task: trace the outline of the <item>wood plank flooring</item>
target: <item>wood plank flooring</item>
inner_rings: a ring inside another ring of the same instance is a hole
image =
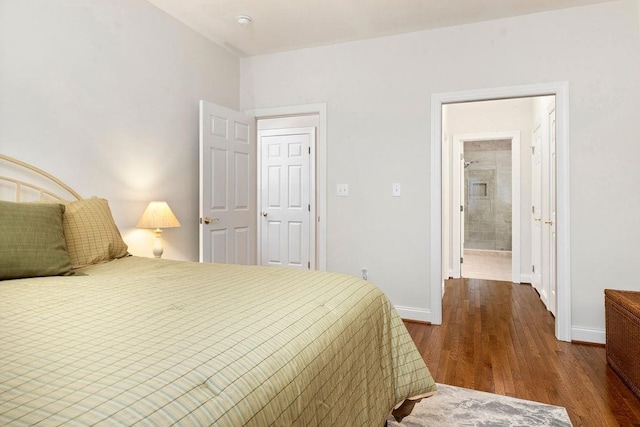
[[[447,281],[443,305],[443,324],[439,326],[404,321],[436,382],[542,402],[565,407],[574,426],[640,426],[640,401],[607,365],[604,346],[561,342],[554,337],[554,321],[531,286],[506,282],[474,279],[453,279]]]

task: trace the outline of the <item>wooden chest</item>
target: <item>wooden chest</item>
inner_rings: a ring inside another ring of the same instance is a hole
[[[640,292],[605,289],[606,338],[606,355],[608,363],[634,393],[640,399]]]

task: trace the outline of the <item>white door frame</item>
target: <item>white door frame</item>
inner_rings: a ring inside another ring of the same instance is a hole
[[[462,216],[458,207],[463,205],[460,195],[465,183],[460,182],[461,173],[460,166],[460,156],[463,152],[463,143],[472,141],[511,140],[512,180],[512,283],[521,283],[520,260],[520,227],[521,223],[520,212],[520,168],[521,138],[520,131],[497,131],[484,133],[460,134],[453,134],[453,156],[452,161],[453,183],[452,187],[453,193],[452,213],[453,249],[454,254],[462,254],[463,250],[461,246],[462,239],[461,232],[461,220]],[[453,278],[460,278],[461,272],[460,257],[453,256]]]
[[[316,114],[319,118],[318,134],[316,141],[315,164],[310,167],[315,168],[312,177],[315,182],[315,192],[316,214],[315,222],[316,228],[316,270],[326,270],[327,210],[327,178],[326,174],[327,150],[327,103],[317,103],[291,106],[251,109],[244,112],[259,119]],[[261,224],[260,217],[256,219],[259,228]],[[260,252],[259,242],[257,242],[258,250]],[[257,232],[260,233],[260,227]]]
[[[569,82],[552,82],[538,84],[432,94],[431,98],[430,179],[430,284],[431,324],[442,324],[442,290],[444,285],[442,271],[443,232],[442,223],[443,212],[442,195],[442,104],[461,102],[480,101],[549,95],[556,95],[557,154],[557,260],[557,314],[555,324],[555,334],[557,339],[570,342],[572,334],[571,322],[570,205],[569,118]]]

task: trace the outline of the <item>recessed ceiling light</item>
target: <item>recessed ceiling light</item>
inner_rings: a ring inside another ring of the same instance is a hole
[[[246,15],[240,15],[236,17],[236,22],[240,25],[244,26],[248,25],[252,23],[252,19],[250,16]]]

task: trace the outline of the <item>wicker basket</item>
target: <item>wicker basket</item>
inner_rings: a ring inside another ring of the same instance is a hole
[[[606,337],[606,355],[608,363],[634,393],[640,399],[640,292],[605,289]]]

